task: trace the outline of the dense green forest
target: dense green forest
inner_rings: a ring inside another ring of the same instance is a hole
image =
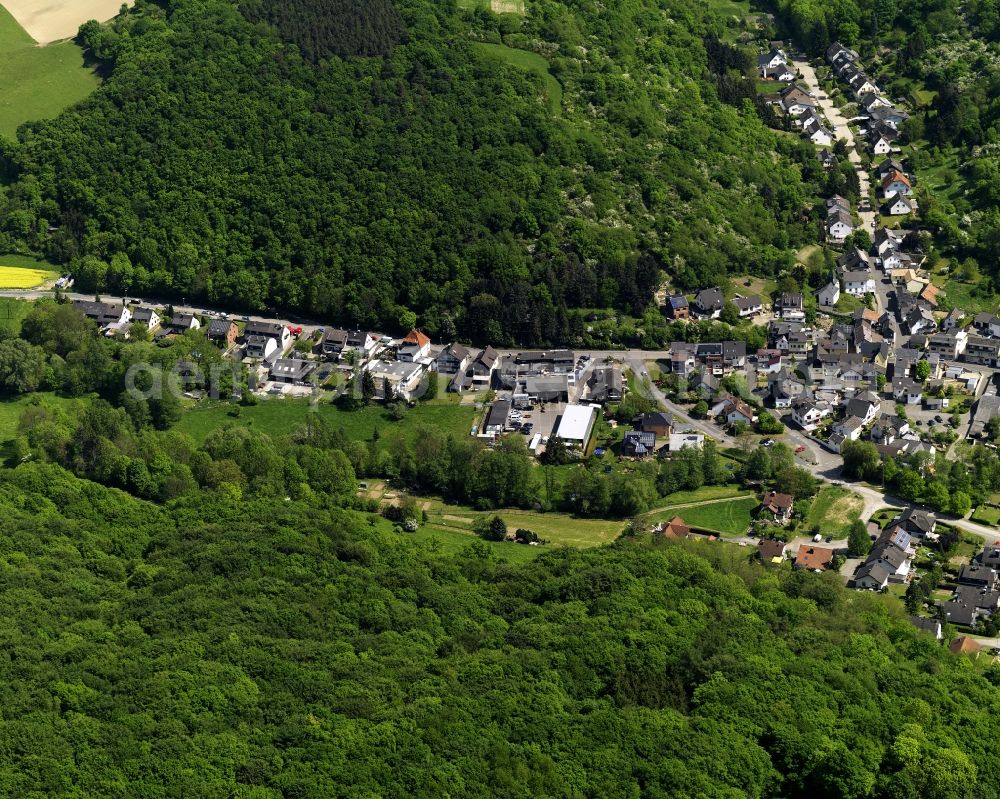
[[[976,670],[890,613],[881,597],[847,593],[832,576],[767,571],[747,563],[736,548],[647,545],[626,541],[602,550],[553,552],[516,568],[475,543],[459,556],[438,555],[360,514],[306,500],[235,499],[217,491],[156,506],[74,477],[54,466],[30,464],[1,471],[0,601],[4,608],[0,791],[18,797],[339,797],[801,797],[996,798],[1000,782],[997,748],[1000,669]]]
[[[526,16],[461,10],[449,2],[397,0],[407,35],[385,58],[322,57],[324,52],[350,50],[335,32],[314,26],[320,3],[251,3],[254,18],[280,6],[276,26],[248,21],[229,0],[143,1],[109,25],[85,24],[79,38],[108,74],[106,84],[79,109],[20,130],[19,141],[0,144],[0,172],[8,183],[0,201],[0,250],[31,250],[71,266],[80,288],[194,298],[242,308],[284,307],[345,324],[405,330],[416,321],[435,336],[464,335],[496,343],[570,341],[573,309],[612,308],[640,316],[666,270],[681,287],[702,286],[748,270],[773,275],[790,264],[790,249],[815,240],[818,229],[807,213],[824,183],[811,146],[765,125],[751,85],[738,71],[753,59],[719,58],[713,37],[725,28],[709,9],[679,0],[628,0],[614,4],[531,2]],[[523,50],[543,55],[562,90],[561,113],[551,115],[542,79],[512,58]],[[355,31],[375,49],[388,49],[384,19],[373,12]],[[478,41],[508,44],[512,64],[477,49]]]

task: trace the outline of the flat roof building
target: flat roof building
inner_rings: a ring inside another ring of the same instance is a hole
[[[595,423],[598,408],[588,405],[568,405],[564,410],[557,427],[554,435],[564,440],[568,445],[584,447],[589,439]]]

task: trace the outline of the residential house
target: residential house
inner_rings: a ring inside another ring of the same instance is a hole
[[[623,378],[621,370],[618,366],[609,365],[595,368],[587,381],[589,392],[589,400],[603,404],[609,402],[619,402],[624,396]]]
[[[880,591],[888,587],[890,573],[887,567],[877,561],[866,561],[859,568],[854,577],[854,588]]]
[[[656,438],[652,432],[637,431],[629,431],[624,434],[621,447],[621,452],[623,456],[629,457],[644,458],[655,451]]]
[[[663,525],[660,532],[664,538],[673,539],[680,539],[687,538],[690,534],[690,528],[681,517],[675,516],[668,522]]]
[[[891,100],[877,93],[868,93],[859,100],[859,106],[866,113],[871,115],[873,111],[882,108],[893,108]]]
[[[956,359],[965,352],[968,342],[968,335],[963,329],[951,332],[944,332],[931,335],[928,342],[929,351],[937,354],[946,359]]]
[[[912,556],[902,547],[898,547],[892,538],[875,543],[865,562],[880,565],[888,571],[889,579],[894,582],[906,581],[909,577],[912,564]]]
[[[757,295],[751,295],[746,297],[735,297],[734,303],[738,309],[741,318],[745,318],[754,316],[760,313],[762,309],[761,298]]]
[[[817,292],[817,301],[820,306],[828,307],[836,305],[840,298],[841,291],[839,280],[832,280]]]
[[[874,127],[883,126],[887,126],[894,130],[900,130],[901,125],[909,118],[909,114],[901,109],[895,107],[891,105],[877,105],[868,112],[869,120],[869,125]]]
[[[879,89],[875,83],[863,73],[859,73],[850,81],[850,85],[855,98],[861,98],[869,94],[878,93]]]
[[[831,241],[835,243],[843,242],[854,231],[854,226],[850,211],[846,211],[842,208],[836,207],[828,213],[826,224],[826,232]]]
[[[800,396],[792,401],[791,406],[793,419],[803,430],[812,431],[816,429],[821,421],[832,412],[828,405],[818,403],[808,396]]]
[[[264,361],[270,363],[277,359],[282,354],[277,339],[264,335],[251,335],[245,338],[245,357]]]
[[[773,491],[769,491],[764,497],[758,510],[758,514],[778,524],[782,524],[790,520],[792,515],[794,503],[794,498],[790,495]]]
[[[785,113],[796,118],[809,109],[816,109],[818,105],[817,101],[805,90],[793,83],[783,89],[780,93],[780,98],[779,102]]]
[[[912,193],[912,187],[910,182],[904,173],[894,170],[885,176],[881,181],[882,195],[887,198],[894,194],[904,197],[909,197]]]
[[[209,339],[226,350],[234,345],[239,334],[239,329],[235,322],[230,319],[214,319],[209,325],[206,335]]]
[[[823,148],[818,154],[818,156],[824,169],[830,169],[837,164],[837,157],[829,149]]]
[[[807,123],[803,125],[803,133],[814,145],[821,146],[826,146],[831,145],[834,139],[834,135],[832,131],[821,123],[816,117],[812,117]]]
[[[694,301],[694,311],[700,318],[713,319],[720,316],[725,303],[725,299],[719,287],[712,287],[701,290],[697,294]]]
[[[424,371],[424,367],[421,363],[413,361],[401,361],[389,362],[378,360],[370,363],[368,367],[376,388],[376,397],[386,399],[384,390],[386,382],[395,397],[408,401],[414,398],[416,390],[419,388]]]
[[[270,380],[275,383],[288,384],[301,384],[315,370],[316,366],[315,362],[294,358],[277,358],[272,364],[269,371]]]
[[[922,538],[935,532],[937,522],[933,514],[910,506],[895,521],[896,525],[914,537]]]
[[[897,159],[889,157],[882,160],[876,167],[876,175],[880,181],[888,175],[894,172],[905,173],[902,163]],[[898,231],[887,231],[890,235],[896,235],[903,236],[902,232]]]
[[[978,655],[983,647],[979,642],[972,638],[967,636],[962,636],[953,640],[948,647],[951,653],[955,654]]]
[[[911,429],[908,421],[896,415],[883,413],[874,423],[872,427],[870,436],[872,440],[879,443],[888,444],[897,439],[910,434]]]
[[[881,403],[876,395],[867,393],[849,399],[846,405],[846,415],[849,417],[856,417],[862,420],[863,424],[867,425],[877,417],[880,413]]]
[[[471,367],[473,387],[477,390],[489,389],[492,384],[494,373],[500,368],[502,361],[500,354],[491,346],[486,346],[474,360]]]
[[[837,267],[844,271],[855,270],[863,270],[867,271],[870,267],[870,259],[868,254],[863,250],[856,246],[852,246],[836,259]]]
[[[438,372],[445,374],[451,374],[464,373],[467,369],[471,361],[471,354],[468,348],[458,342],[454,342],[444,349],[438,356],[436,362]]]
[[[922,386],[912,379],[905,377],[898,377],[891,383],[891,388],[893,399],[898,403],[906,405],[919,405],[922,394]]]
[[[984,394],[977,403],[968,435],[969,438],[976,438],[982,436],[984,433],[986,423],[995,416],[1000,415],[1000,397],[988,394]]]
[[[910,622],[919,630],[932,634],[937,641],[943,640],[943,634],[941,620],[916,616],[908,616]]]
[[[688,377],[695,371],[697,364],[695,357],[695,348],[693,344],[675,341],[671,343],[669,361],[670,359],[671,373],[680,377]]]
[[[762,562],[766,564],[779,564],[783,562],[787,553],[788,545],[786,542],[775,539],[767,538],[763,538],[758,541],[758,554]]]
[[[997,581],[997,570],[991,567],[983,565],[979,563],[969,563],[961,565],[959,573],[958,580],[959,585],[975,587],[981,589],[991,590],[996,587]]]
[[[797,292],[783,292],[780,297],[779,304],[781,311],[781,317],[786,320],[793,321],[804,321],[805,317],[803,295]]]
[[[689,390],[697,392],[704,400],[710,400],[716,396],[719,392],[721,387],[720,378],[709,370],[695,371],[689,379],[688,386]]]
[[[668,316],[676,320],[689,318],[689,304],[686,296],[679,294],[668,297],[665,305],[665,309]]]
[[[277,323],[250,320],[246,324],[243,333],[244,340],[248,345],[250,337],[264,337],[273,338],[281,354],[291,345],[292,339],[291,333],[287,326]]]
[[[348,331],[336,328],[328,328],[324,330],[319,346],[319,350],[320,354],[327,358],[334,359],[339,359],[347,347]]]
[[[859,440],[865,423],[863,419],[855,416],[849,416],[837,423],[833,426],[832,431],[842,437],[840,443],[847,440],[854,441]]]
[[[728,424],[732,424],[741,422],[747,425],[752,425],[756,418],[752,407],[739,398],[729,396],[719,401],[711,410],[714,417],[723,417]]]
[[[201,323],[197,316],[189,313],[182,312],[175,313],[173,317],[162,326],[165,331],[179,334],[189,330],[200,329]]]
[[[124,329],[130,322],[133,316],[130,310],[126,305],[96,301],[74,300],[73,304],[74,308],[85,316],[98,324],[102,331]]]
[[[833,549],[803,544],[799,547],[792,566],[797,569],[805,569],[815,571],[824,571],[831,565],[835,554]]]
[[[787,66],[789,59],[785,52],[779,48],[773,48],[767,53],[758,55],[757,60],[758,67],[762,70],[783,66]]]
[[[985,312],[981,312],[974,317],[972,327],[983,336],[996,337],[1000,337],[1000,317],[990,313]]]
[[[872,273],[867,271],[849,271],[844,273],[843,280],[844,278],[845,291],[850,295],[863,297],[864,295],[874,293],[876,289],[875,279]]]
[[[570,373],[574,371],[575,355],[572,351],[563,349],[561,350],[539,351],[522,351],[515,356],[514,363],[521,370],[536,373]]]
[[[894,193],[887,196],[882,209],[883,213],[893,216],[911,214],[914,208],[912,201],[906,196]]]
[[[876,129],[871,132],[869,139],[870,146],[874,154],[878,155],[882,155],[890,153],[894,147],[898,136],[898,131],[887,125],[879,125]]]
[[[154,308],[146,306],[139,306],[132,311],[131,324],[139,323],[143,324],[147,330],[152,331],[156,330],[162,322],[161,318]]]
[[[701,449],[704,443],[704,435],[688,432],[674,432],[669,435],[668,440],[667,448],[669,452],[676,452],[686,448]]]
[[[429,357],[431,342],[429,338],[421,331],[414,329],[409,332],[403,339],[397,351],[397,356],[400,361],[412,363],[425,360]]]
[[[962,357],[966,362],[994,367],[1000,366],[1000,340],[978,336],[968,336],[965,351]]]
[[[760,68],[761,76],[766,80],[772,80],[787,83],[795,80],[796,76],[792,68],[785,64],[771,66]]]
[[[665,412],[652,412],[644,414],[636,420],[633,424],[636,428],[644,432],[648,432],[653,434],[657,437],[668,437],[674,430],[674,421],[671,413]]]

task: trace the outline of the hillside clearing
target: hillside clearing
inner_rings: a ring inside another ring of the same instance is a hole
[[[0,95],[0,133],[13,139],[19,126],[26,122],[54,117],[68,107],[81,101],[97,88],[99,79],[93,70],[85,66],[82,49],[72,41],[61,42],[40,48],[29,34],[4,7],[0,7],[0,72],[4,77]],[[42,5],[38,2],[30,3],[23,0],[19,3],[5,3],[7,7]],[[68,35],[76,35],[75,27]]]
[[[544,93],[550,113],[557,116],[561,110],[562,98],[562,87],[558,80],[550,73],[548,61],[541,55],[524,50],[512,48],[502,44],[484,43],[476,43],[475,47],[486,55],[503,61],[517,68],[535,73],[541,78],[544,89]]]

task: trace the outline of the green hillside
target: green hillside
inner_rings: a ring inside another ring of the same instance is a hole
[[[93,69],[85,66],[83,50],[73,42],[58,42],[40,48],[4,8],[0,6],[0,75],[4,76],[0,88],[0,134],[13,138],[18,127],[25,122],[50,118],[87,97],[100,83]]]

